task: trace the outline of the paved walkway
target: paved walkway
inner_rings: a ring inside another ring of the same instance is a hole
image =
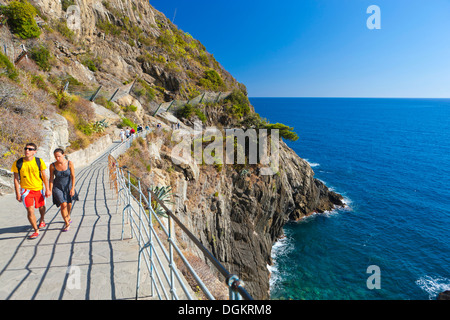
[[[116,208],[116,197],[109,187],[109,177],[107,165],[107,153],[85,168],[76,170],[76,188],[79,192],[79,201],[74,203],[71,217],[73,221],[71,228],[68,232],[61,232],[64,223],[58,208],[52,204],[51,197],[47,199],[47,209],[45,220],[48,226],[40,230],[40,237],[29,241],[28,236],[33,232],[27,219],[25,208],[15,198],[14,194],[0,197],[0,300],[13,299],[27,300],[34,299],[64,299],[89,300],[134,299],[137,274],[138,245],[135,239],[120,240],[121,234],[121,208]],[[140,299],[150,299],[149,279],[144,269],[141,274]]]

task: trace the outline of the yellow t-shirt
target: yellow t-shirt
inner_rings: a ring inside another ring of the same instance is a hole
[[[27,161],[23,159],[22,167],[20,171],[20,184],[21,188],[29,190],[38,191],[43,189],[43,183],[40,177],[39,173],[47,168],[44,161],[41,158],[40,165],[40,170],[38,167],[34,157],[31,161]],[[18,173],[17,165],[17,161],[15,161],[12,166],[11,171],[15,173]]]

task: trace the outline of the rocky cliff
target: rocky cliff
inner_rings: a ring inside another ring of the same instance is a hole
[[[214,58],[199,41],[176,27],[161,13],[156,10],[145,0],[100,0],[61,1],[72,3],[79,7],[79,11],[67,6],[62,6],[60,0],[36,0],[31,2],[47,17],[47,24],[60,34],[50,33],[40,37],[39,42],[45,42],[55,49],[56,67],[60,72],[68,72],[84,84],[90,86],[103,85],[108,88],[114,89],[126,81],[138,78],[144,80],[148,85],[160,88],[163,92],[163,99],[168,101],[177,98],[185,98],[200,89],[199,82],[204,76],[205,71],[213,69],[219,73],[228,89],[235,86],[237,82]],[[88,59],[94,61],[97,69],[94,73],[82,63]],[[69,31],[59,23],[67,21],[74,22]],[[72,18],[75,14],[78,18]]]
[[[151,134],[141,147],[120,158],[121,165],[127,165],[132,172],[139,173],[145,183],[150,185],[169,186],[173,188],[173,211],[182,221],[201,241],[231,272],[239,275],[244,281],[249,292],[257,299],[269,299],[269,272],[267,266],[272,264],[271,257],[272,247],[276,240],[283,236],[283,225],[290,220],[298,220],[315,212],[322,212],[332,210],[338,206],[344,206],[342,196],[331,191],[322,183],[314,178],[314,172],[306,161],[302,159],[282,141],[280,145],[280,169],[278,174],[269,176],[261,175],[260,165],[226,165],[222,166],[199,164],[192,161],[188,164],[175,164],[170,141],[176,140],[176,136],[194,134],[188,126],[176,131],[170,131],[170,121],[167,121],[168,126],[160,132]],[[189,247],[189,241],[180,232],[179,241],[183,243],[183,247]],[[144,163],[136,159],[145,159]],[[189,248],[195,252],[195,246]],[[150,173],[147,166],[150,162]]]

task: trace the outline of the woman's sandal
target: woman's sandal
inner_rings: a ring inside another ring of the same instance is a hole
[[[66,232],[69,231],[70,227],[70,225],[66,226],[62,229],[62,232]]]

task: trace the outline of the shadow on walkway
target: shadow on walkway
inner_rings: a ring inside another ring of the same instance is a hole
[[[88,166],[76,171],[76,188],[79,193],[79,201],[74,202],[71,217],[73,222],[68,232],[61,232],[64,223],[58,208],[52,204],[51,197],[47,199],[47,209],[45,219],[47,226],[40,231],[40,237],[29,241],[28,237],[33,231],[27,220],[25,208],[11,195],[0,197],[0,227],[0,300],[59,299],[93,300],[104,299],[135,299],[135,290],[138,246],[134,239],[120,241],[121,231],[121,213],[116,207],[116,200],[110,187],[106,153]],[[141,286],[141,298],[148,298],[150,290]],[[145,273],[140,276],[147,278]]]

